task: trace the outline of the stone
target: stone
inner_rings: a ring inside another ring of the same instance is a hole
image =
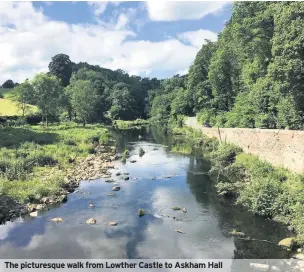
[[[43,210],[45,207],[45,205],[39,204],[37,205],[36,205],[35,209],[38,210]]]
[[[122,173],[118,172],[117,171],[116,176],[120,176],[121,174]]]
[[[90,225],[95,224],[97,223],[96,219],[92,218],[91,218],[87,220],[86,223],[87,224],[92,224]]]
[[[119,191],[121,189],[120,186],[114,186],[112,189],[112,191]]]
[[[106,196],[116,196],[116,194],[114,193],[110,193],[106,194]]]
[[[152,177],[152,180],[156,180],[156,177]]]
[[[138,161],[134,160],[130,160],[130,163],[136,163]]]
[[[129,175],[129,173],[127,171],[126,173],[122,173],[125,175]]]
[[[59,202],[66,202],[67,200],[67,195],[60,195],[58,198]]]
[[[38,216],[38,212],[36,210],[35,212],[31,212],[30,215],[32,217],[37,217]]]
[[[111,221],[107,223],[107,225],[112,226],[117,226],[118,223],[114,221]]]
[[[52,218],[51,221],[55,222],[59,222],[57,223],[62,222],[63,222],[65,221],[61,218],[59,217],[55,218]]]
[[[179,207],[173,207],[172,210],[177,211],[182,209]]]
[[[124,177],[124,180],[128,180],[131,179],[127,176],[128,177]]]
[[[293,247],[294,243],[294,238],[288,237],[290,238],[286,238],[282,240],[278,243],[278,245],[284,248],[291,249]]]
[[[101,178],[110,178],[112,176],[110,175],[102,175]]]
[[[184,208],[181,210],[185,213],[187,213],[187,209],[185,208]]]
[[[244,232],[239,232],[235,230],[231,231],[233,232],[229,232],[230,235],[238,237],[245,237],[246,236]]]
[[[113,183],[115,181],[112,179],[108,179],[110,180],[105,180],[106,183]]]
[[[293,226],[289,226],[287,227],[288,231],[293,232],[295,231],[295,228]]]
[[[186,233],[182,230],[176,229],[178,230],[174,230],[177,232],[181,234],[185,234]]]
[[[138,215],[140,216],[144,216],[146,214],[144,209],[138,209]]]

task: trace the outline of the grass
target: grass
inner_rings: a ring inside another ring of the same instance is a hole
[[[215,139],[208,138],[200,134],[200,140],[197,140],[198,132],[192,129],[185,128],[178,130],[185,135],[182,139],[178,137],[178,141],[171,150],[191,154],[195,148],[195,152],[204,156],[210,159],[212,163],[210,174],[216,182],[217,192],[222,195],[231,196],[236,196],[236,202],[255,214],[268,218],[273,219],[279,218],[281,222],[289,223],[296,229],[297,235],[296,240],[299,246],[304,244],[304,176],[299,174],[294,173],[286,169],[273,166],[269,163],[261,160],[257,157],[252,155],[243,153],[240,148],[232,144],[220,143]]]
[[[93,150],[97,143],[104,143],[109,140],[110,135],[106,129],[98,125],[92,125],[85,127],[80,127],[74,124],[54,126],[46,128],[36,126],[25,128],[8,128],[0,129],[0,137],[1,141],[0,152],[0,194],[6,195],[24,203],[29,201],[36,196],[45,196],[53,194],[59,194],[61,190],[61,185],[64,179],[65,173],[71,167],[70,158],[78,158],[87,156]]]
[[[120,129],[124,129],[139,128],[139,129],[143,127],[144,126],[149,125],[150,123],[148,120],[138,119],[130,121],[118,120],[114,120],[113,123],[114,126]]]
[[[14,102],[8,99],[4,98],[0,98],[0,116],[20,116],[22,115],[22,111],[18,108],[18,105]],[[38,111],[37,107],[36,107],[32,105],[28,105],[29,108],[27,109],[26,114],[36,113]]]

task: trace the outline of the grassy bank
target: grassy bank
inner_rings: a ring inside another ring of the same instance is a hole
[[[114,120],[113,122],[113,126],[119,129],[126,129],[139,128],[139,129],[150,124],[151,123],[147,120],[140,119],[136,119],[136,120],[129,121],[119,120]]]
[[[295,228],[297,235],[296,241],[300,245],[304,245],[304,176],[293,173],[286,169],[273,167],[271,164],[260,160],[255,156],[243,153],[241,149],[234,145],[223,143],[219,143],[217,139],[212,139],[202,136],[201,132],[188,128],[180,128],[177,133],[185,135],[178,138],[172,149],[174,152],[178,152],[190,154],[199,154],[210,159],[212,163],[210,174],[213,180],[215,180],[218,193],[227,196],[235,196],[236,202],[255,214],[290,224],[290,228]]]
[[[38,126],[30,127],[5,128],[0,130],[0,194],[10,197],[22,203],[30,202],[31,200],[59,193],[68,169],[72,167],[76,158],[84,157],[93,152],[97,143],[104,143],[108,141],[110,136],[106,129],[98,125],[84,127],[80,127],[74,124],[65,125],[53,126],[46,128]]]

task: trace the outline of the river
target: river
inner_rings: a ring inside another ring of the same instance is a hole
[[[201,157],[179,155],[168,152],[173,139],[166,136],[157,128],[150,128],[142,130],[133,130],[121,132],[113,132],[113,136],[116,140],[118,151],[122,152],[127,147],[130,151],[131,159],[135,159],[137,163],[125,163],[117,162],[118,168],[112,171],[122,173],[122,176],[113,176],[122,189],[113,196],[107,196],[114,184],[107,183],[102,179],[94,181],[82,181],[78,191],[70,194],[67,202],[42,213],[36,218],[24,217],[0,226],[0,258],[74,258],[189,258],[205,259],[210,258],[269,258],[286,258],[288,253],[278,247],[277,243],[287,236],[286,228],[274,222],[253,215],[236,206],[230,201],[216,195],[213,183],[204,172],[209,171],[210,163]],[[246,240],[230,236],[229,232],[235,229],[243,232],[248,236],[257,240]],[[92,217],[98,221],[96,225],[85,225],[86,220]],[[63,217],[64,223],[50,222],[53,217]],[[172,210],[172,207],[186,207],[187,213]],[[140,207],[148,213],[141,217],[136,214]],[[106,226],[107,221],[116,221],[118,226]],[[140,146],[146,151],[143,157],[138,156]],[[130,180],[122,180],[125,172],[129,173]],[[88,208],[89,203],[93,203],[96,207]],[[179,233],[175,230],[180,230],[185,233]]]

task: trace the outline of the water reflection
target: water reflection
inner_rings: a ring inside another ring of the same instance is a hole
[[[171,146],[172,140],[154,128],[148,128],[141,131],[133,131],[121,133],[114,133],[120,153],[128,146],[132,157],[138,161],[134,163],[119,164],[120,173],[130,172],[130,180],[124,181],[121,176],[115,178],[122,188],[113,198],[105,195],[111,191],[112,184],[105,183],[103,179],[97,181],[83,182],[80,187],[81,192],[69,195],[68,202],[60,206],[45,212],[39,218],[19,220],[0,226],[0,257],[6,258],[165,258],[283,258],[285,252],[281,251],[274,244],[257,241],[246,241],[230,237],[227,233],[234,228],[239,229],[255,239],[267,239],[275,243],[285,235],[283,228],[261,218],[257,218],[235,206],[230,202],[220,198],[215,194],[213,185],[207,175],[202,173],[208,172],[210,165],[208,161],[194,157],[169,154],[167,146]],[[86,219],[93,217],[98,221],[96,225],[90,226],[85,224]],[[149,213],[142,217],[138,217],[137,211],[140,207],[144,209]],[[62,217],[65,221],[59,224],[49,221],[54,217]],[[175,206],[187,208],[187,213],[171,210]],[[117,221],[118,225],[114,227],[106,226],[107,221]],[[140,147],[144,148],[146,154],[139,158],[138,151]],[[96,205],[92,210],[87,207],[90,201]],[[175,231],[182,230],[186,234],[181,234]],[[138,141],[139,133],[143,138]]]

